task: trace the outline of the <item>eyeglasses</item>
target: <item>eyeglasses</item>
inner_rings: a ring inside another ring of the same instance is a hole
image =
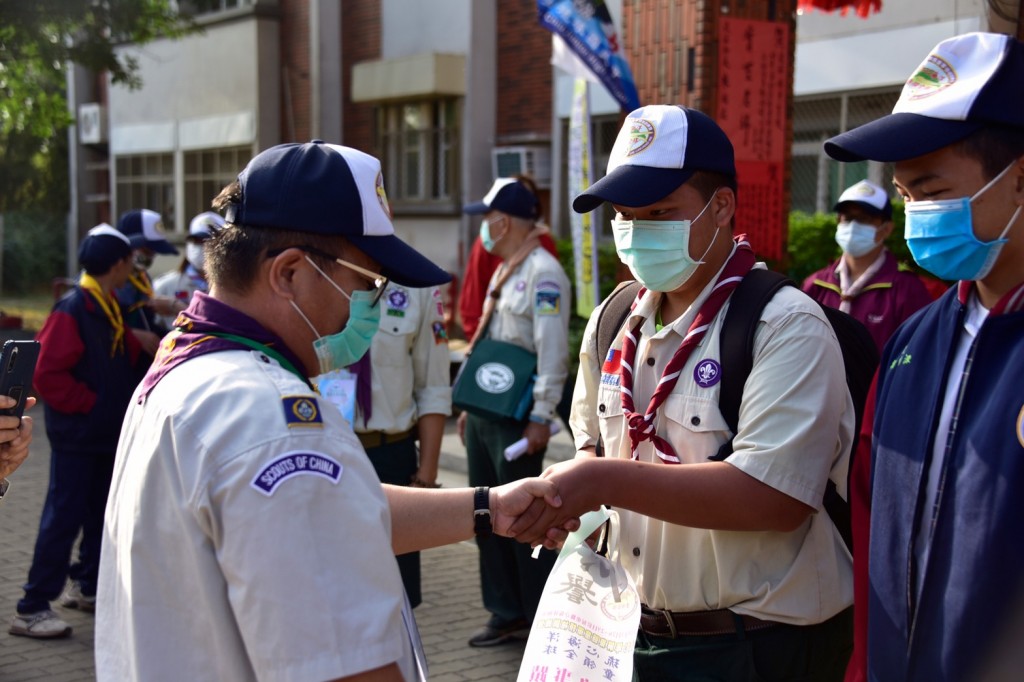
[[[383,296],[389,282],[387,277],[340,258],[308,245],[294,245],[270,250],[266,253],[268,258],[276,257],[288,249],[293,248],[331,260],[356,272],[373,282],[375,288],[370,307],[376,307]]]

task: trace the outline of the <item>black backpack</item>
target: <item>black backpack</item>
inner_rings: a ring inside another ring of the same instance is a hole
[[[731,296],[720,339],[720,362],[722,370],[719,404],[720,411],[734,434],[738,428],[738,415],[744,385],[753,365],[754,335],[764,307],[781,287],[797,285],[782,274],[763,269],[754,269],[747,274]],[[847,383],[854,404],[856,421],[849,462],[851,466],[862,422],[864,406],[879,359],[874,341],[862,323],[837,309],[822,305],[822,309],[830,323],[841,347]],[[638,282],[627,282],[619,285],[609,296],[598,316],[596,335],[598,358],[604,359],[621,329],[640,286]],[[852,541],[849,503],[839,495],[835,483],[830,479],[827,484],[823,505],[852,554]],[[722,461],[732,453],[731,439],[709,460]]]

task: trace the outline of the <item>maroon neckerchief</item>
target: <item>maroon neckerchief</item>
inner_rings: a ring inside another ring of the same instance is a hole
[[[1024,309],[1024,281],[1007,292],[988,313],[989,316],[1018,312]],[[975,283],[974,281],[960,281],[958,285],[958,298],[961,304],[966,305],[972,288]]]
[[[364,421],[364,425],[368,424],[372,416],[372,367],[370,357],[370,349],[358,360],[347,368],[355,376],[356,394],[356,402]]]
[[[671,393],[678,380],[681,371],[694,349],[704,337],[711,323],[733,291],[755,264],[755,256],[745,235],[736,235],[736,247],[709,295],[702,305],[682,342],[667,365],[644,414],[637,413],[633,399],[633,368],[641,333],[641,328],[645,320],[641,319],[623,338],[621,368],[621,397],[623,410],[627,420],[628,432],[631,443],[631,459],[637,460],[639,444],[647,440],[652,441],[657,455],[663,462],[674,464],[681,463],[670,443],[655,432],[654,421],[659,408]],[[641,287],[634,303],[635,308],[647,290]]]

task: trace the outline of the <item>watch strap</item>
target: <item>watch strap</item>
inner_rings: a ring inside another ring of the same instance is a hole
[[[486,537],[492,532],[492,523],[490,511],[489,496],[489,487],[483,486],[475,487],[474,496],[474,532],[479,537]]]

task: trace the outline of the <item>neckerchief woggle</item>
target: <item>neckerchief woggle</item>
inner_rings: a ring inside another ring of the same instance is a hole
[[[165,375],[173,368],[190,359],[214,352],[251,349],[259,351],[275,359],[282,367],[296,375],[312,388],[307,377],[297,369],[303,365],[281,339],[252,318],[203,292],[198,291],[193,294],[191,305],[176,318],[174,330],[163,339],[151,366],[143,380],[139,397],[140,403]]]
[[[679,464],[680,460],[671,444],[656,433],[654,423],[657,411],[674,389],[682,369],[695,348],[700,342],[723,305],[755,263],[755,256],[745,235],[736,235],[736,247],[689,328],[681,344],[669,361],[644,413],[636,412],[633,397],[633,368],[645,318],[640,320],[623,336],[621,367],[621,400],[631,447],[631,459],[637,460],[639,443],[650,440],[654,446],[656,455],[664,462],[671,464]],[[641,287],[633,304],[634,309],[647,291]]]

